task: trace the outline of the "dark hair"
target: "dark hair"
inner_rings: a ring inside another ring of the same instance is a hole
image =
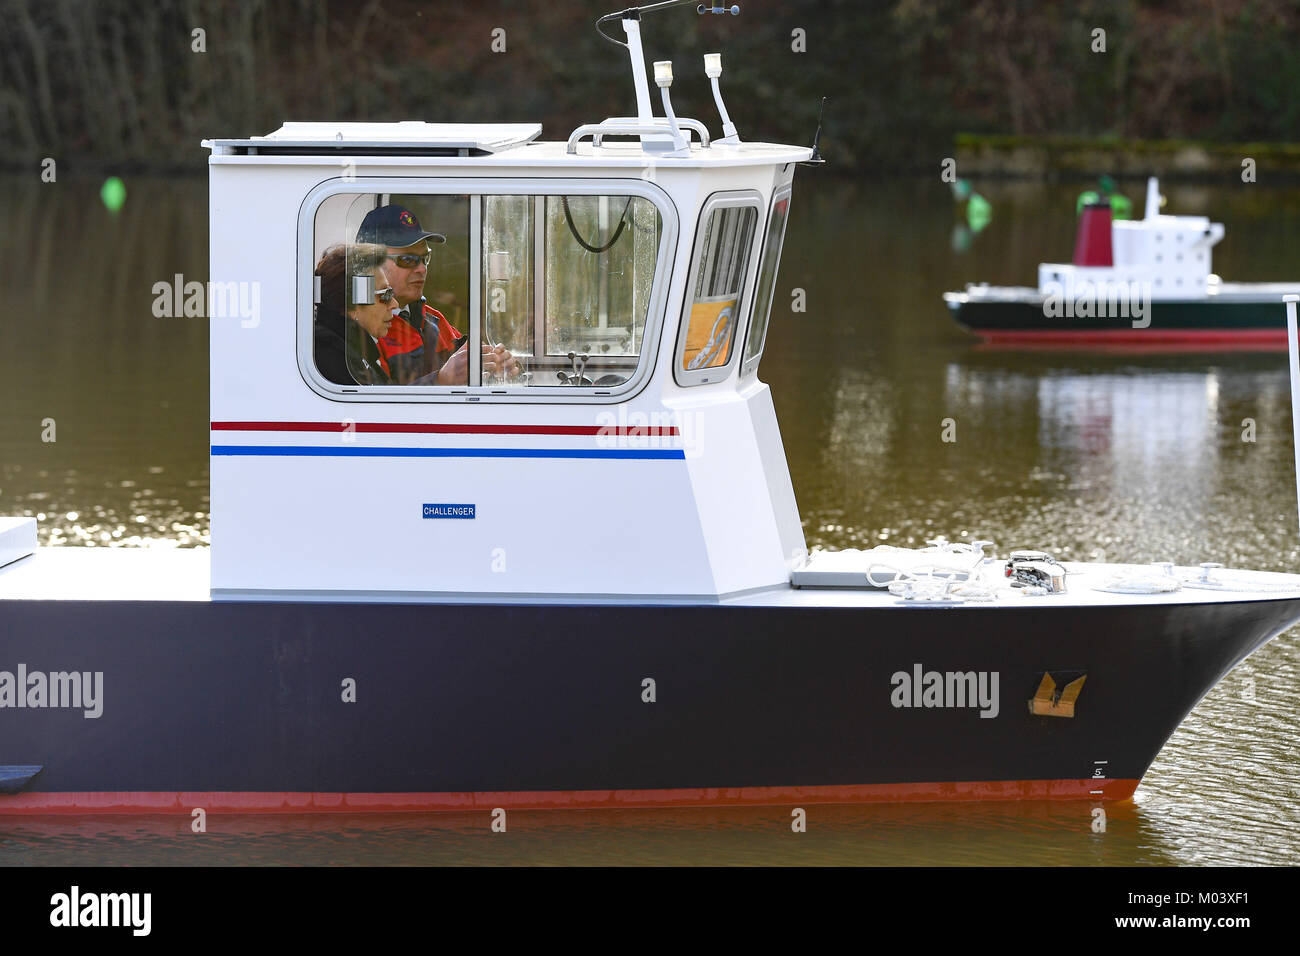
[[[317,306],[317,315],[344,316],[349,308],[359,304],[353,300],[350,280],[351,276],[370,275],[387,257],[387,247],[364,243],[336,244],[324,252],[315,269],[315,274],[320,280],[320,300]]]

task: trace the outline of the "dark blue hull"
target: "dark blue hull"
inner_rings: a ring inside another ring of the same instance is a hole
[[[186,794],[238,794],[231,805],[270,810],[309,794],[370,794],[373,806],[457,806],[479,793],[536,805],[885,799],[961,796],[1127,796],[1185,714],[1235,663],[1300,616],[1300,598],[1220,604],[997,609],[291,604],[0,601],[0,670],[103,672],[99,718],[73,707],[0,708],[0,765],[43,767],[18,796],[0,796],[0,811],[98,807],[118,809],[185,803]],[[983,717],[976,706],[898,706],[890,676],[916,667],[941,671],[998,673],[996,716]],[[1046,672],[1060,683],[1087,675],[1073,717],[1032,714],[1028,705]]]

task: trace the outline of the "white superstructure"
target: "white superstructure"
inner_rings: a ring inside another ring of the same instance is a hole
[[[804,539],[769,390],[757,377],[796,164],[811,156],[805,147],[713,140],[698,120],[646,119],[644,100],[637,115],[579,128],[567,142],[537,142],[540,127],[528,124],[289,124],[263,138],[210,141],[211,295],[258,309],[214,309],[211,332],[211,583],[213,596],[436,597],[718,598],[787,583],[805,553]],[[504,344],[528,373],[504,382],[486,377],[473,347],[467,379],[461,386],[341,384],[324,376],[313,355],[314,266],[326,247],[352,241],[366,212],[392,202],[417,210],[423,228],[449,236],[433,253],[424,295],[470,343]]]
[[[1149,179],[1144,219],[1138,220],[1116,220],[1110,223],[1111,265],[1044,263],[1039,265],[1039,291],[1045,295],[1058,294],[1070,300],[1084,294],[1113,292],[1126,298],[1143,294],[1147,300],[1179,300],[1204,298],[1214,291],[1218,281],[1212,272],[1212,248],[1224,237],[1224,226],[1203,216],[1177,216],[1161,214],[1158,182],[1154,177]]]

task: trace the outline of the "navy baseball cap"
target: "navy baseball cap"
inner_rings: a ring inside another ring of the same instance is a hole
[[[441,234],[424,231],[415,215],[403,206],[390,204],[375,208],[366,215],[358,230],[356,241],[380,244],[390,247],[403,248],[425,240],[431,243],[446,243],[446,237]]]

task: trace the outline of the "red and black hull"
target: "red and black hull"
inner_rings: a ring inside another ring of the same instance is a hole
[[[1287,346],[1284,308],[1279,302],[1206,300],[1152,302],[1137,328],[1129,315],[1093,317],[1050,316],[1045,313],[1041,297],[1016,300],[970,298],[947,303],[956,322],[991,345],[1014,347],[1104,347],[1201,350],[1285,351]]]
[[[399,605],[277,603],[0,602],[0,669],[103,671],[102,715],[91,719],[74,709],[0,709],[0,766],[42,767],[18,794],[0,795],[0,811],[379,810],[832,802],[915,799],[1127,798],[1182,717],[1234,664],[1300,617],[1300,598],[1232,603],[1109,607],[815,608],[719,606]],[[895,707],[890,676],[919,666],[940,671],[996,672],[999,676],[997,716],[983,718],[975,707]],[[1073,717],[1034,715],[1028,705],[1045,672],[1060,682],[1087,675]],[[355,701],[345,701],[347,681],[355,681]]]

